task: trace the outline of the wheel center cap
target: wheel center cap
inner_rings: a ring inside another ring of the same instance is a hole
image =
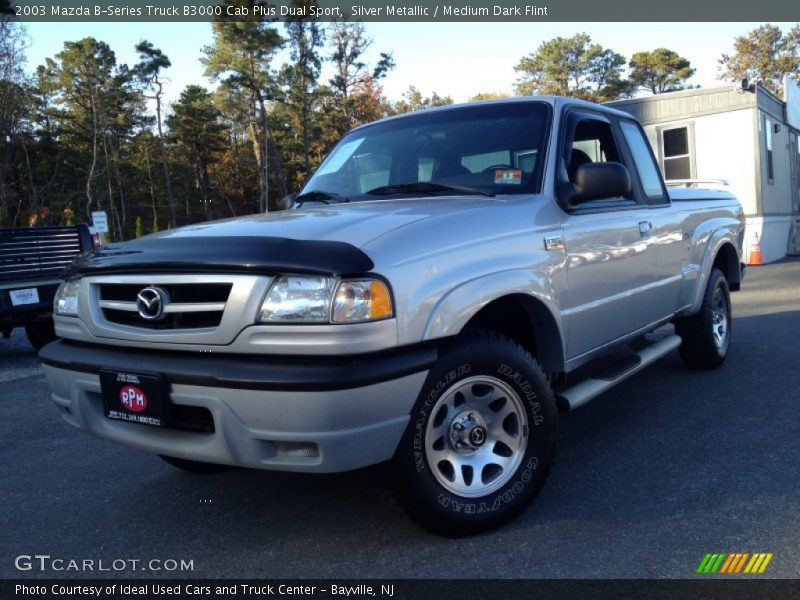
[[[480,426],[476,426],[470,430],[469,437],[471,443],[476,446],[479,446],[483,444],[486,438],[486,432],[484,428]]]
[[[451,423],[450,432],[450,439],[452,447],[459,452],[466,453],[470,453],[475,451],[485,443],[487,438],[487,430],[482,418],[477,412],[471,411],[467,411],[456,416]]]

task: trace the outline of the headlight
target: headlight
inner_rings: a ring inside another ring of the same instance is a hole
[[[306,276],[281,276],[274,281],[262,304],[258,319],[259,322],[306,323],[350,323],[376,320],[392,316],[392,305],[389,290],[385,283],[376,279],[365,279],[341,281],[337,278]]]
[[[333,278],[323,277],[305,277],[283,276],[274,281],[262,305],[258,321],[267,322],[303,322],[328,323],[332,292],[337,280]]]
[[[80,281],[76,280],[63,282],[57,290],[54,300],[54,311],[56,315],[73,316],[78,316],[78,303],[80,287]]]
[[[343,281],[338,286],[334,299],[331,320],[335,323],[343,323],[375,320],[390,317],[392,313],[392,303],[388,288],[384,282],[374,279],[364,279],[366,280]]]

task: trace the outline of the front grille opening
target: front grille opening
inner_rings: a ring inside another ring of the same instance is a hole
[[[194,406],[178,405],[172,404],[169,408],[169,424],[170,428],[186,431],[212,433],[215,431],[214,421],[211,413],[207,408]]]
[[[169,305],[186,305],[187,309],[179,312],[169,312],[161,319],[153,321],[141,318],[136,305],[138,293],[150,284],[122,284],[107,283],[99,285],[99,297],[103,314],[107,321],[120,325],[152,330],[197,329],[217,328],[222,320],[223,310],[201,310],[197,312],[188,309],[197,304],[225,305],[233,287],[231,283],[159,283],[153,285],[166,291],[169,297]],[[118,304],[115,306],[103,306],[104,302]],[[196,306],[192,308],[206,308]]]
[[[152,284],[169,292],[171,301],[177,303],[216,302],[227,302],[232,287],[231,283],[201,283],[199,284]],[[136,301],[137,294],[150,284],[101,284],[101,299],[119,301]]]
[[[175,313],[166,315],[164,319],[157,321],[147,321],[141,318],[137,312],[133,312],[109,309],[103,309],[106,320],[117,324],[154,330],[193,329],[218,327],[221,321],[222,311],[188,313]]]

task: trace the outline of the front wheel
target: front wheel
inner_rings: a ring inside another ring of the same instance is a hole
[[[722,365],[727,355],[731,344],[732,316],[729,288],[724,274],[715,267],[710,274],[700,310],[697,314],[675,321],[676,333],[683,339],[679,350],[680,356],[688,367],[696,369],[712,369]]]
[[[502,525],[515,517],[532,502],[545,480],[552,461],[557,419],[555,402],[544,373],[530,354],[510,339],[486,331],[473,331],[459,337],[445,349],[426,380],[411,416],[411,420],[394,458],[394,463],[399,494],[412,514],[426,527],[438,533],[455,536],[470,535]]]

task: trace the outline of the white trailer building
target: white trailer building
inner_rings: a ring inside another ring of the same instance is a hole
[[[612,107],[631,113],[642,122],[668,184],[680,184],[688,180],[724,180],[742,203],[747,220],[745,244],[747,262],[758,262],[756,251],[758,242],[764,263],[779,260],[789,253],[800,253],[800,86],[787,78],[784,82],[786,102],[758,84],[689,90],[611,102]]]

